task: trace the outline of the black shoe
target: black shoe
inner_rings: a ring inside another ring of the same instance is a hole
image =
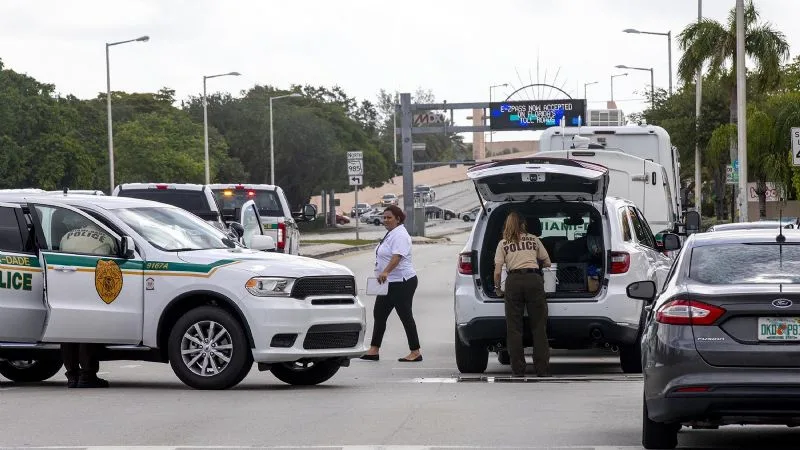
[[[399,358],[398,361],[401,362],[419,362],[423,361],[423,359],[422,355],[420,355],[413,359]]]
[[[78,383],[78,378],[76,377],[68,377],[67,380],[67,387],[70,388],[76,388]]]
[[[107,380],[102,379],[95,376],[96,377],[81,377],[79,378],[75,387],[80,388],[108,388],[109,384]]]
[[[553,376],[551,373],[547,372],[537,373],[537,377],[544,378],[549,378]]]
[[[379,355],[377,354],[373,355],[367,354],[360,356],[360,359],[371,361],[379,361]]]

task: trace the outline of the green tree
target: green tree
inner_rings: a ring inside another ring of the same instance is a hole
[[[726,25],[709,18],[691,23],[678,36],[679,46],[684,52],[679,62],[678,75],[687,84],[695,78],[696,72],[707,64],[710,70],[709,74],[713,77],[719,76],[728,87],[730,94],[730,123],[736,123],[736,85],[735,81],[736,53],[736,16],[735,9],[731,9]],[[745,55],[755,61],[757,68],[754,79],[757,91],[763,92],[778,85],[781,72],[781,63],[789,57],[789,45],[784,34],[774,28],[768,23],[760,23],[758,12],[751,0],[746,3],[744,12],[745,28]]]
[[[714,191],[714,209],[717,220],[723,220],[725,208],[726,174],[725,166],[728,159],[728,154],[729,144],[731,140],[736,138],[737,129],[736,124],[724,124],[715,129],[712,133],[705,153],[705,157],[712,176]]]

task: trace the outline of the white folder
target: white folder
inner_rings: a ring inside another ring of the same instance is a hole
[[[379,283],[377,278],[373,277],[367,277],[366,291],[367,295],[388,295],[388,281],[383,283]]]

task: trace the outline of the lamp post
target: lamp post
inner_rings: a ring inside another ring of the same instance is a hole
[[[701,165],[701,156],[700,152],[699,139],[696,138],[695,149],[695,207],[698,212],[702,214],[702,188]],[[698,68],[696,78],[696,116],[695,120],[696,136],[699,136],[699,128],[701,111],[702,97],[702,68]],[[702,0],[698,0],[698,23],[702,22]]]
[[[489,89],[489,101],[490,105],[489,110],[489,120],[491,115],[491,111],[492,93],[494,88],[499,87],[507,87],[509,83],[502,83],[504,84],[491,85]],[[490,148],[493,143],[493,133],[490,129],[489,133],[490,137]],[[485,123],[487,122],[485,117],[484,119]]]
[[[229,72],[229,73],[207,76],[203,76],[203,105],[204,127],[204,144],[205,166],[205,184],[210,184],[210,172],[209,149],[208,129],[207,106],[206,79],[227,76],[240,76],[241,74],[237,72]]]
[[[655,107],[654,106],[654,73],[653,68],[648,68],[634,67],[623,65],[617,65],[616,68],[634,70],[649,71],[651,79],[651,108]]]
[[[668,57],[669,79],[669,94],[672,95],[673,91],[672,68],[671,31],[665,32],[667,33],[655,32],[642,31],[635,29],[626,29],[622,31],[626,33],[666,36],[668,40]]]
[[[274,144],[273,121],[273,100],[292,97],[301,97],[302,95],[298,93],[294,93],[285,95],[272,97],[269,98],[270,122],[270,184],[274,185],[275,181],[275,175],[274,171],[275,167],[274,158]]]
[[[593,81],[595,82],[590,82],[584,83],[584,98],[586,101],[587,97],[587,86],[596,84],[599,82],[597,81]]]
[[[614,81],[613,81],[615,77],[628,76],[628,75],[627,71],[626,73],[617,74],[615,75],[611,75],[611,100],[613,103],[614,99]]]
[[[107,89],[107,117],[108,139],[110,190],[109,194],[113,193],[115,187],[114,176],[113,134],[112,121],[111,98],[110,75],[110,67],[109,48],[112,46],[133,42],[148,42],[150,37],[145,35],[135,39],[115,42],[105,44],[106,55]]]
[[[748,212],[747,173],[748,175],[747,158],[746,93],[745,35],[746,29],[744,22],[744,0],[736,0],[736,83],[737,105],[737,132],[739,175],[738,191],[739,217],[739,222],[745,222],[749,221]]]

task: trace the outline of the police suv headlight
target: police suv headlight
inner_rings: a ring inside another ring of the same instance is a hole
[[[247,281],[245,287],[252,295],[262,297],[290,297],[295,280],[294,278],[260,277],[255,277]]]

